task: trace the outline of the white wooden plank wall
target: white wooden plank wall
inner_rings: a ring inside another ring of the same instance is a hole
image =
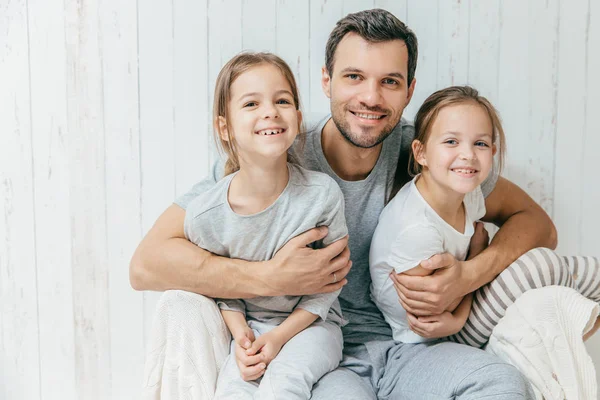
[[[453,84],[473,84],[500,110],[508,137],[507,177],[522,186],[553,218],[559,230],[559,253],[600,256],[600,184],[596,154],[600,145],[600,3],[596,0],[468,1],[398,0],[162,0],[133,2],[113,0],[0,0],[0,277],[0,399],[135,399],[142,377],[144,346],[159,293],[136,293],[128,285],[128,261],[136,245],[165,207],[207,173],[217,155],[210,132],[213,88],[219,69],[231,56],[244,49],[275,51],[289,63],[298,79],[305,111],[327,112],[328,101],[319,87],[325,41],[336,21],[349,12],[378,6],[392,11],[416,32],[420,43],[416,93],[405,114],[410,119],[431,91]],[[595,360],[600,361],[600,338],[595,337],[588,346]]]

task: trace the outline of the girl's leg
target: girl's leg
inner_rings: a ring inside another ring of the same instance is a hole
[[[284,399],[289,400],[310,398],[313,385],[323,376],[337,367],[342,358],[343,342],[341,330],[336,324],[320,321],[313,324],[295,336],[283,346],[280,352],[272,362],[268,365],[258,390],[255,394],[255,399]]]
[[[559,285],[577,289],[576,281],[561,257],[557,256],[553,251],[545,248],[537,248],[526,253],[509,266],[493,281],[474,292],[473,303],[470,315],[463,329],[455,335],[451,336],[449,340],[481,348],[487,341],[493,329],[504,315],[506,310],[522,294],[528,290],[553,285]],[[586,280],[582,277],[577,278],[584,283],[587,290],[587,283],[593,279],[588,276],[598,276],[586,269]]]
[[[588,298],[600,304],[600,260],[594,257],[572,256],[568,256],[566,257],[561,257],[564,263],[566,264],[575,283],[575,286],[579,293]]]

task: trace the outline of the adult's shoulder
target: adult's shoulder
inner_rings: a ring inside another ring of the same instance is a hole
[[[304,114],[304,127],[307,134],[312,134],[322,129],[326,122],[331,118],[331,113],[326,113],[308,112]]]
[[[338,185],[332,177],[322,172],[311,170],[297,164],[289,163],[290,167],[292,179],[292,184],[299,186],[310,187],[314,187],[320,189],[328,189],[335,188],[339,189]]]
[[[414,139],[416,135],[413,121],[408,120],[402,117],[395,129],[395,133],[401,137],[402,145],[404,146],[406,142],[410,145]]]

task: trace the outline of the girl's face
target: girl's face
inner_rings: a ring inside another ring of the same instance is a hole
[[[490,119],[486,111],[482,106],[472,103],[465,103],[448,106],[441,109],[431,127],[430,135],[423,149],[419,141],[413,141],[413,148],[417,162],[423,166],[422,175],[432,183],[446,190],[450,190],[457,193],[466,194],[472,191],[485,180],[491,170],[496,149],[493,143],[493,127]]]
[[[248,162],[260,162],[269,159],[274,160],[286,155],[298,132],[298,127],[301,120],[301,112],[295,107],[291,86],[277,67],[267,64],[263,64],[254,67],[243,73],[232,83],[230,90],[230,102],[228,108],[230,124],[228,131],[224,117],[219,117],[220,136],[226,141],[231,135],[236,139],[239,159]]]

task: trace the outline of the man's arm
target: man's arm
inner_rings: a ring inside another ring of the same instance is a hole
[[[344,278],[350,269],[349,252],[347,248],[347,239],[343,239],[323,249],[314,250],[305,246],[326,236],[328,230],[323,227],[310,230],[289,241],[276,255],[272,260],[261,262],[250,262],[217,256],[200,248],[186,239],[183,231],[185,211],[177,205],[171,205],[159,218],[141,242],[133,255],[130,265],[130,281],[133,289],[162,291],[172,289],[178,289],[199,293],[210,297],[231,298],[247,298],[259,296],[298,295],[319,293],[336,291],[348,282]],[[338,282],[333,283],[334,272]]]
[[[557,245],[557,231],[550,217],[528,194],[512,182],[500,177],[494,189],[486,199],[486,214],[482,220],[493,223],[500,228],[487,248],[471,260],[465,262],[465,267],[471,277],[471,283],[467,292],[471,292],[490,282],[513,262],[528,251],[538,247],[543,247],[555,249]]]
[[[420,264],[425,268],[435,270],[434,274],[424,277],[398,275],[396,288],[406,300],[403,304],[408,311],[418,316],[440,314],[454,301],[488,283],[520,256],[532,249],[538,247],[556,248],[557,234],[553,223],[544,210],[531,199],[521,188],[500,176],[494,189],[486,199],[486,214],[483,219],[501,227],[489,246],[473,259],[466,261],[458,261],[451,255],[447,253],[436,255]]]

